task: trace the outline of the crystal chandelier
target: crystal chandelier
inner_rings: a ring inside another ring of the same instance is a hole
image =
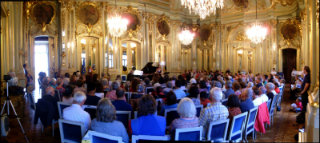
[[[201,19],[204,19],[212,13],[216,14],[216,9],[219,8],[223,8],[224,4],[223,5],[224,0],[181,0],[181,4],[186,8],[188,8],[190,13],[192,12],[200,16]]]
[[[110,34],[115,37],[119,37],[124,34],[127,30],[127,26],[129,22],[127,19],[124,18],[123,19],[121,15],[117,14],[117,12],[114,13],[114,14],[109,17],[108,18],[107,22],[108,26],[108,29]],[[115,1],[115,9],[117,9],[117,7],[116,0]]]
[[[256,44],[260,43],[266,38],[268,30],[267,29],[267,28],[257,22],[257,0],[256,1],[256,21],[250,28],[246,30],[246,34],[247,36],[251,41],[252,42]]]
[[[191,44],[194,38],[195,34],[191,32],[189,31],[191,30],[186,30],[186,29],[182,31],[178,34],[178,37],[180,41],[183,45],[187,45]]]
[[[126,32],[128,23],[129,23],[127,19],[121,17],[120,15],[116,14],[115,15],[107,19],[109,20],[107,20],[109,32],[112,36],[116,37],[120,37],[122,35]]]

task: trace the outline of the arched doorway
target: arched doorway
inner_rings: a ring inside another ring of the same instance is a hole
[[[294,67],[295,68],[297,69],[297,64],[296,66],[297,60],[296,62],[297,56],[297,51],[296,49],[288,48],[287,49],[283,49],[282,54],[283,57],[282,70],[286,81],[289,82],[291,81],[291,73]]]

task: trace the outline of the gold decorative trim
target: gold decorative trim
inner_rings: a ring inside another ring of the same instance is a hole
[[[166,38],[170,33],[171,30],[170,25],[168,20],[168,16],[167,18],[164,14],[162,15],[160,15],[162,16],[158,19],[156,24],[157,28],[157,33],[161,35],[162,37],[162,39],[166,39]],[[162,23],[160,22],[165,22],[168,26],[168,33],[161,34],[159,28],[159,23]]]
[[[293,40],[299,35],[301,36],[301,25],[299,21],[294,19],[287,19],[286,21],[282,23],[280,30],[281,35],[284,40],[285,40],[289,46],[292,41]]]

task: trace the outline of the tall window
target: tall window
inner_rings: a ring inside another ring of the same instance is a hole
[[[113,66],[113,55],[110,51],[110,53],[109,57],[107,53],[105,53],[105,67],[108,67],[108,61],[109,63],[109,68],[113,68],[114,64]]]
[[[123,51],[122,58],[122,66],[123,66],[127,67],[127,55],[126,51]]]

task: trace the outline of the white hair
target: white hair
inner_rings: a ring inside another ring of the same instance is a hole
[[[177,110],[177,111],[181,118],[182,117],[188,118],[195,117],[196,113],[196,109],[195,105],[191,99],[186,97],[186,98],[181,99],[181,100],[178,105]]]
[[[222,100],[223,94],[221,89],[219,88],[215,88],[217,87],[213,88],[210,90],[210,96],[211,96],[213,100],[214,98],[216,102],[220,102]]]
[[[81,104],[82,103],[86,100],[86,96],[84,92],[80,91],[78,91],[74,94],[73,99],[74,103]]]
[[[254,82],[249,82],[247,86],[250,88],[252,88],[254,84],[252,83]]]
[[[269,82],[266,84],[266,88],[270,90],[274,90],[275,86],[273,83]]]
[[[63,81],[63,85],[69,85],[70,79],[68,78],[64,78]]]

